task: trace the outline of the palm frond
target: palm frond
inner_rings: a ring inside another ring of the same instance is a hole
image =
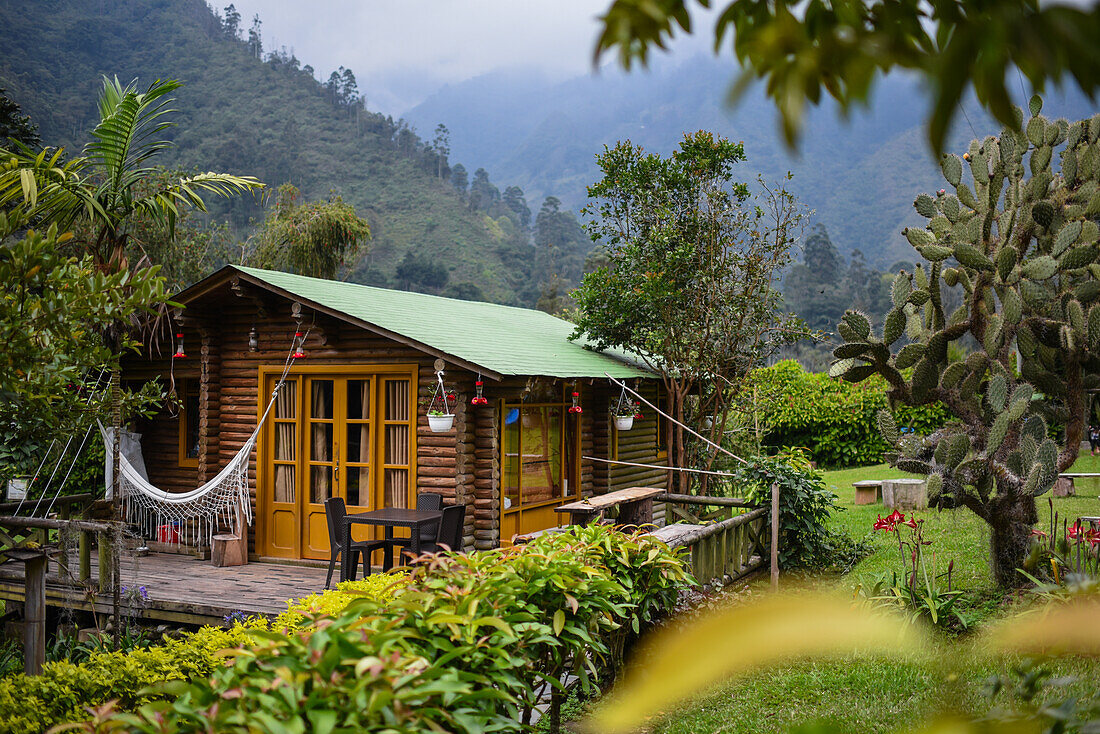
[[[202,197],[202,193],[212,193],[226,198],[261,188],[265,185],[253,176],[239,176],[223,173],[209,172],[182,178],[177,182],[138,200],[133,201],[134,210],[166,223],[170,230],[174,230],[180,207],[191,207],[204,212],[208,210]]]
[[[143,94],[137,91],[136,81],[124,86],[118,80],[104,77],[103,89],[98,102],[101,119],[92,132],[93,139],[85,148],[85,155],[100,166],[106,178],[101,194],[109,199],[106,203],[108,208],[114,208],[116,199],[148,174],[148,169],[142,167],[143,162],[171,145],[170,141],[155,138],[174,123],[164,117],[175,111],[170,108],[173,99],[166,96],[180,87],[181,83],[175,80],[156,80]]]
[[[88,160],[80,157],[65,161],[63,149],[47,148],[36,152],[18,142],[11,150],[3,152],[9,163],[0,172],[0,209],[18,211],[22,219],[32,226],[39,222],[55,222],[63,229],[68,229],[79,215],[104,216],[103,208],[88,188],[85,173],[88,167]]]

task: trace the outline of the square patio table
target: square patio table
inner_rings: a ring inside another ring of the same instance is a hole
[[[426,511],[403,508],[384,508],[372,511],[346,515],[343,531],[343,548],[349,548],[351,541],[351,528],[354,523],[385,527],[385,540],[393,541],[393,527],[406,527],[411,529],[411,552],[415,555],[420,555],[420,530],[424,527],[440,523],[442,516],[441,511]],[[340,581],[345,581],[350,578],[351,566],[349,562],[350,554],[342,552]],[[387,552],[390,552],[391,544],[387,542]]]

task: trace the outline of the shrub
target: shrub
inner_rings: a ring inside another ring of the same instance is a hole
[[[274,627],[291,630],[300,628],[307,619],[318,615],[337,616],[355,599],[368,598],[384,603],[392,599],[408,582],[409,577],[401,570],[392,573],[374,574],[361,579],[339,582],[336,589],[328,589],[294,600],[287,600],[288,609],[275,620]]]
[[[768,508],[765,526],[771,527],[771,484],[779,485],[779,566],[784,569],[806,568],[810,569],[854,565],[853,555],[858,556],[865,548],[865,544],[855,542],[842,533],[827,528],[831,512],[844,510],[836,502],[837,496],[827,489],[822,475],[794,457],[759,458],[752,464],[738,469],[735,481],[743,483],[747,488],[746,499]]]
[[[394,586],[392,576],[378,576],[297,601],[271,630],[256,621],[251,632],[238,625],[223,635],[253,636],[252,644],[233,653],[227,666],[213,664],[185,675],[166,670],[118,682],[135,692],[120,699],[119,711],[105,710],[84,728],[97,731],[317,731],[434,732],[523,731],[541,691],[566,689],[564,681],[573,680],[590,690],[618,669],[626,639],[660,616],[692,580],[676,553],[650,536],[622,534],[599,525],[545,535],[522,548],[464,555],[439,554]],[[12,731],[39,731],[55,721],[82,719],[80,705],[101,703],[106,697],[84,695],[90,674],[83,666],[68,666],[67,678],[51,678],[67,700],[57,716],[12,727]],[[0,697],[0,716],[15,711],[24,688]],[[160,677],[170,682],[142,690]],[[67,686],[66,680],[80,678],[81,686]],[[214,653],[202,646],[197,657]]]
[[[877,428],[876,413],[888,406],[885,383],[879,376],[855,384],[832,378],[825,373],[807,373],[795,361],[785,361],[753,372],[753,379],[777,397],[761,406],[765,412],[763,420],[771,429],[765,440],[769,446],[802,446],[808,448],[816,462],[822,467],[841,467],[880,463],[887,446]],[[917,434],[926,435],[941,427],[950,416],[940,402],[916,407],[900,406],[894,413],[897,424]]]
[[[81,664],[64,661],[46,663],[40,676],[15,675],[0,680],[0,732],[37,734],[60,722],[83,720],[87,715],[85,707],[99,705],[116,698],[120,707],[131,709],[163,695],[148,688],[167,680],[189,680],[206,677],[224,664],[219,651],[251,643],[251,629],[264,624],[257,621],[247,625],[237,624],[229,629],[205,627],[178,640],[165,638],[163,644],[126,653],[118,652],[93,653]]]

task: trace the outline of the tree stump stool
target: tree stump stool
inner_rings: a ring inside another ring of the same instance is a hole
[[[927,485],[926,480],[918,479],[895,479],[893,480],[883,480],[882,485],[884,503],[887,509],[916,510],[923,510],[928,508]]]
[[[882,498],[883,486],[883,482],[878,480],[861,480],[853,483],[855,490],[855,505],[862,505],[873,504]]]
[[[239,566],[247,564],[247,542],[245,534],[236,535],[227,533],[214,535],[211,553],[212,565],[218,567]]]
[[[1076,496],[1076,492],[1073,477],[1065,476],[1060,476],[1056,481],[1053,487],[1053,496],[1058,497]]]

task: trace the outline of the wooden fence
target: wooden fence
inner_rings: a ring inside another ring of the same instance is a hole
[[[743,499],[672,494],[665,494],[656,498],[667,503],[669,519],[676,518],[687,522],[683,524],[666,525],[653,533],[673,548],[689,547],[692,573],[702,583],[727,577],[735,580],[768,566],[767,549],[767,508],[754,506]]]
[[[91,501],[91,495],[80,495],[61,499],[57,502],[59,518],[0,515],[0,562],[22,563],[24,568],[24,669],[27,674],[38,674],[44,661],[45,646],[46,570],[48,557],[57,556],[62,578],[66,577],[74,586],[89,584],[91,579],[91,549],[93,536],[97,539],[99,558],[99,594],[111,594],[117,641],[119,615],[118,552],[122,529],[121,523],[68,519],[75,506],[84,505]],[[75,538],[78,545],[77,568],[67,568],[68,556],[58,554],[58,548],[48,543],[50,530]],[[16,508],[5,505],[0,510],[11,511]]]

